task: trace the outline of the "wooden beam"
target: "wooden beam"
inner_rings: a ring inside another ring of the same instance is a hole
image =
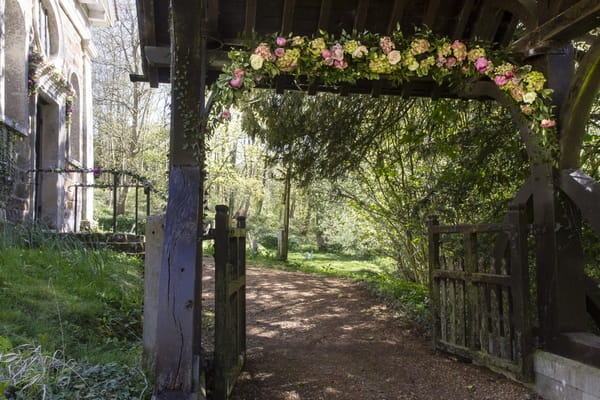
[[[560,124],[560,150],[561,158],[559,164],[561,168],[576,168],[580,167],[580,152],[583,142],[583,138],[586,132],[586,125],[590,115],[590,112],[600,88],[600,38],[596,40],[580,63],[571,84],[567,95],[567,99],[564,103],[560,113],[561,117]]]
[[[215,35],[218,31],[218,17],[219,13],[220,1],[218,0],[208,0],[207,10],[208,30],[211,35]]]
[[[294,11],[296,0],[284,0],[282,19],[281,32],[282,36],[292,32],[293,25]]]
[[[206,38],[201,29],[206,23],[206,2],[195,0],[171,0],[170,31],[171,35],[171,69],[172,73],[171,102],[173,109],[171,117],[169,192],[166,215],[160,274],[158,316],[159,324],[156,337],[157,353],[153,400],[199,400],[203,398],[204,384],[201,378],[203,357],[201,352],[202,246],[198,238],[202,236],[203,200],[203,188],[204,174],[202,170],[204,145],[205,86],[206,70]]]
[[[435,21],[439,11],[441,3],[441,0],[430,0],[423,22],[424,25],[430,28],[434,28]]]
[[[536,0],[484,0],[485,5],[508,11],[517,17],[525,26],[527,30],[532,30],[536,28],[538,19],[537,18],[537,5]]]
[[[364,31],[366,24],[368,12],[369,2],[368,0],[359,0],[358,5],[356,8],[355,15],[354,24],[353,28],[358,32]]]
[[[480,38],[478,39],[493,40],[494,37],[500,25],[502,16],[504,11],[495,7],[484,6],[480,8],[478,17],[473,30],[471,39]]]
[[[473,9],[475,0],[466,0],[464,3],[459,16],[458,21],[453,32],[451,39],[458,39],[462,38],[466,27]]]
[[[547,46],[552,42],[565,42],[584,34],[598,25],[600,18],[600,2],[597,0],[580,0],[580,1],[521,38],[511,45],[511,49],[516,52],[525,52],[531,49]]]
[[[159,82],[157,69],[149,65],[144,53],[144,46],[148,45],[152,46],[156,45],[156,32],[155,21],[154,2],[151,0],[142,0],[136,2],[138,17],[138,26],[142,51],[142,67],[151,87],[156,88]]]
[[[321,3],[320,13],[319,16],[318,29],[321,30],[326,30],[328,27],[329,22],[332,3],[332,0],[323,0]]]
[[[246,9],[245,14],[244,33],[249,36],[253,33],[255,29],[256,20],[257,0],[246,0]]]
[[[402,18],[404,13],[404,10],[409,0],[394,0],[394,4],[388,25],[387,34],[393,32],[396,28],[397,24],[401,23]]]

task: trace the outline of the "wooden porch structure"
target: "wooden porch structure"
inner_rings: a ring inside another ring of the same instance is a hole
[[[600,238],[600,185],[577,170],[587,117],[600,87],[600,41],[587,33],[600,25],[600,3],[596,0],[234,0],[137,0],[144,69],[144,75],[131,78],[149,81],[154,88],[160,83],[170,83],[172,88],[172,108],[169,195],[162,258],[155,398],[159,400],[194,400],[203,398],[202,361],[200,345],[201,278],[203,201],[203,134],[207,116],[206,86],[215,80],[230,48],[240,44],[240,38],[251,33],[314,35],[321,29],[333,34],[352,30],[390,33],[398,23],[407,34],[415,27],[427,26],[435,33],[459,40],[483,39],[511,49],[516,59],[532,65],[548,77],[548,86],[553,89],[559,127],[560,154],[558,171],[544,156],[545,152],[515,111],[515,122],[520,131],[532,163],[531,177],[515,197],[515,204],[529,204],[535,243],[537,305],[540,328],[537,334],[541,348],[575,358],[581,348],[598,353],[588,342],[571,333],[583,331],[585,310],[600,314],[600,306],[592,293],[586,290],[581,243],[578,238],[582,217],[586,218]],[[353,86],[310,88],[320,90],[377,95],[491,98],[506,102],[493,83],[481,81],[465,94],[439,86],[432,80],[419,78],[396,88],[384,81],[365,81]],[[587,40],[591,47],[575,71],[575,52],[570,42],[575,39]],[[276,90],[298,89],[291,78],[277,80]]]

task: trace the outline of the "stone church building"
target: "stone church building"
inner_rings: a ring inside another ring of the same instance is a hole
[[[0,0],[0,218],[13,222],[38,221],[57,231],[71,231],[83,221],[92,221],[92,189],[84,186],[93,182],[93,172],[92,62],[97,50],[91,40],[91,27],[111,25],[115,17],[115,0]]]

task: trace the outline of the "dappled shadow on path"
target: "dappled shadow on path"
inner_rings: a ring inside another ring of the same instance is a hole
[[[233,392],[233,400],[306,400],[329,399],[357,400],[428,399],[517,399],[536,398],[527,389],[487,370],[433,353],[429,341],[418,334],[416,329],[399,313],[380,303],[358,284],[348,280],[298,273],[249,268],[247,286],[248,312],[248,349],[246,366]]]

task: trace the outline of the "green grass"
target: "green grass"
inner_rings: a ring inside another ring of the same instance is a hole
[[[52,399],[96,398],[139,399],[138,395],[127,397],[127,393],[140,393],[146,384],[144,375],[139,371],[141,352],[141,319],[143,292],[143,264],[141,260],[106,250],[91,250],[74,241],[58,239],[35,228],[21,227],[17,230],[5,227],[0,234],[0,323],[0,386],[6,386],[0,393],[0,400],[5,389],[16,399],[41,399],[44,391],[54,394]],[[109,396],[107,385],[120,381],[122,395]],[[15,374],[19,369],[17,365],[26,365],[31,374]],[[83,397],[83,390],[99,394],[95,397]],[[100,379],[107,381],[102,383],[95,380]]]
[[[429,294],[426,286],[400,279],[394,275],[394,262],[390,258],[382,257],[369,257],[362,259],[358,259],[354,256],[345,254],[319,253],[312,253],[312,259],[307,259],[307,252],[289,252],[287,262],[277,260],[273,254],[249,256],[248,261],[260,267],[344,277],[356,280],[365,284],[367,288],[388,303],[404,311],[409,318],[423,327],[427,327],[429,323]]]

